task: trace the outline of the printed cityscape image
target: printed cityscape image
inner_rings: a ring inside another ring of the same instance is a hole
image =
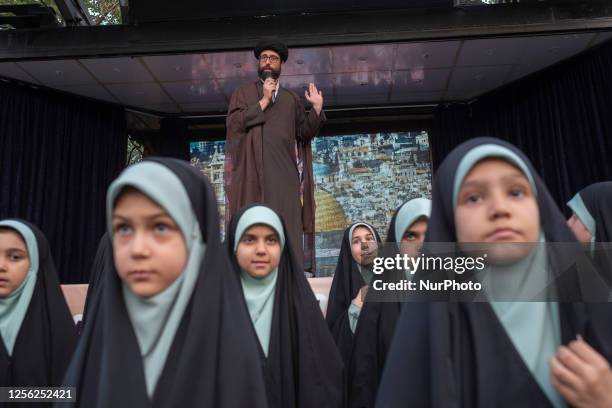
[[[431,198],[431,187],[432,175],[428,133],[414,132],[376,133],[317,137],[312,141],[313,157],[313,172],[315,177],[316,233],[315,243],[317,262],[317,276],[331,276],[335,268],[344,229],[354,222],[365,221],[373,225],[384,240],[393,211],[403,202],[416,197]],[[223,224],[225,199],[223,179],[225,141],[203,141],[190,143],[191,164],[208,176],[214,187],[220,210],[221,223]]]

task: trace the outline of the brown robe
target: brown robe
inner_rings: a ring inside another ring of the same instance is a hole
[[[318,116],[313,108],[307,114],[299,98],[295,93],[280,87],[275,102],[262,111],[259,102],[263,94],[262,83],[258,81],[238,88],[231,97],[226,123],[227,133],[225,153],[225,185],[226,199],[225,218],[227,226],[232,216],[242,207],[248,204],[258,202],[268,205],[282,216],[298,255],[302,255],[304,245],[308,250],[306,256],[310,261],[313,275],[315,271],[314,252],[315,212],[311,141],[316,135],[326,119],[323,110]],[[300,181],[296,157],[296,142],[299,159],[303,162],[303,181]],[[303,185],[303,206],[300,191]]]

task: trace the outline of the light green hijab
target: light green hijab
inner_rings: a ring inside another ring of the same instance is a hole
[[[424,217],[429,219],[431,214],[431,200],[424,198],[415,198],[404,203],[398,210],[396,215],[394,228],[395,234],[394,238],[398,249],[401,249],[401,241],[407,229],[420,218]],[[413,276],[408,268],[404,271],[406,280],[412,280]]]
[[[401,240],[406,230],[417,220],[422,217],[429,219],[431,212],[431,200],[424,198],[415,198],[404,203],[399,209],[396,216],[394,228],[395,230],[395,241],[399,249],[400,248]]]
[[[490,303],[495,313],[518,352],[541,388],[554,407],[559,408],[568,406],[565,401],[552,385],[548,361],[561,345],[560,320],[557,302],[541,301],[516,301],[512,302],[491,301]],[[526,258],[511,265],[488,267],[480,277],[489,299],[539,299],[543,289],[548,287],[552,279],[545,247],[545,237],[541,232],[539,244]],[[528,167],[520,157],[507,148],[492,144],[483,144],[469,151],[460,162],[455,175],[453,190],[453,205],[456,209],[459,189],[465,177],[476,164],[486,158],[500,158],[516,166],[523,172],[537,197],[536,185]]]
[[[13,220],[0,221],[0,227],[10,228],[20,234],[26,245],[29,261],[29,268],[26,277],[19,287],[12,292],[7,298],[0,298],[0,333],[8,354],[11,355],[22,324],[30,304],[36,284],[39,266],[39,254],[37,240],[32,230],[26,224]]]
[[[108,229],[112,238],[112,216],[115,202],[125,187],[134,187],[160,206],[177,224],[185,241],[188,257],[185,268],[180,276],[167,288],[155,296],[144,298],[137,296],[124,283],[122,290],[128,314],[134,329],[142,358],[148,396],[152,398],[158,379],[161,374],[177,330],[194,289],[199,273],[199,268],[205,252],[205,246],[198,221],[185,187],[175,173],[162,164],[145,161],[129,167],[111,184],[107,193],[107,217]]]
[[[240,278],[247,307],[259,341],[266,357],[268,356],[269,346],[273,316],[276,284],[278,275],[278,265],[268,276],[261,278],[257,278],[253,277],[243,270],[240,271]],[[246,230],[255,225],[265,225],[271,227],[278,235],[280,243],[281,254],[285,245],[285,238],[281,220],[277,214],[269,208],[264,206],[254,206],[245,211],[239,219],[236,229],[234,247],[235,254],[241,239]]]
[[[349,319],[349,327],[352,333],[355,333],[361,311],[361,307],[351,302],[347,311]],[[351,257],[352,255],[352,243],[353,233],[356,228],[360,227],[364,227],[368,229],[373,236],[375,240],[377,236],[372,227],[367,224],[362,222],[359,222],[354,224],[350,227],[348,236],[349,238],[349,243],[351,250]],[[356,264],[360,274],[367,285],[369,285],[372,280],[374,275],[372,270],[370,268],[364,267],[355,261],[353,256],[353,260]]]
[[[365,227],[370,231],[376,241],[377,236],[372,227],[367,224],[362,222],[359,222],[354,224],[350,227],[348,236],[349,238],[349,243],[352,253],[352,243],[353,233],[356,228],[361,227]],[[369,285],[372,280],[373,276],[373,271],[369,268],[365,268],[361,265],[355,262],[360,273],[366,284]]]
[[[568,206],[592,235],[591,240],[591,253],[593,253],[595,247],[596,233],[596,223],[593,216],[591,215],[582,198],[578,192],[567,204]]]

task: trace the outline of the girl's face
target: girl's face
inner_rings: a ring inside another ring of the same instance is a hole
[[[474,166],[462,182],[458,195],[458,199],[454,214],[457,234],[457,242],[462,243],[480,243],[495,244],[486,246],[490,262],[507,263],[515,262],[527,256],[539,239],[540,229],[540,217],[537,202],[529,181],[517,167],[501,159],[485,159]],[[506,245],[509,243],[519,243],[519,245]]]
[[[10,229],[0,229],[0,298],[6,298],[16,289],[22,284],[26,277],[29,269],[30,263],[27,250],[26,245],[20,234]]]
[[[400,245],[400,252],[409,256],[410,257],[417,257],[421,250],[427,229],[428,223],[427,219],[419,219],[408,228],[407,228],[402,237]]]
[[[567,224],[572,231],[575,235],[579,242],[586,243],[586,244],[591,243],[592,235],[576,214],[573,213],[571,217],[568,219]]]
[[[281,254],[281,249],[279,237],[275,230],[268,226],[264,225],[254,225],[246,230],[240,239],[239,243],[236,250],[236,255],[240,268],[254,278],[263,279],[270,274],[279,265]]]
[[[112,222],[113,238],[113,249],[115,264],[119,276],[134,294],[141,297],[150,297],[159,294],[174,282],[181,274],[185,267],[187,259],[187,251],[184,237],[173,219],[159,206],[142,193],[136,190],[127,190],[117,199],[113,212]]]
[[[372,264],[377,254],[378,245],[377,244],[376,238],[368,228],[361,226],[354,228],[351,240],[351,250],[353,258],[357,264],[364,266]]]

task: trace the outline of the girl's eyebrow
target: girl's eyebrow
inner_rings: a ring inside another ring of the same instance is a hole
[[[175,222],[173,218],[167,214],[165,213],[159,213],[147,217],[148,220],[153,220],[161,218],[168,218],[166,219],[173,221],[171,222]]]
[[[366,235],[355,235],[355,232],[353,235],[352,240],[356,239],[357,238],[362,238],[373,237],[373,234],[370,232],[368,232],[364,234]]]
[[[519,174],[515,174],[509,175],[502,177],[502,181],[506,181],[505,182],[509,181],[513,181],[517,179],[520,179],[526,181],[524,182],[528,182],[528,181],[525,176],[521,173]]]
[[[489,184],[489,182],[485,180],[467,180],[469,181],[464,181],[461,186],[461,188],[475,186],[473,187],[483,186]]]
[[[472,180],[464,181],[461,186],[461,188],[466,187],[470,187],[475,186],[473,187],[485,186],[491,183],[487,180],[480,180],[476,179],[478,180]],[[521,173],[514,173],[516,174],[507,175],[502,177],[501,180],[504,182],[512,181],[516,179],[525,179],[525,181],[527,181],[525,176]]]
[[[155,213],[144,217],[146,218],[144,219],[151,220],[158,218],[172,218],[164,212],[158,212],[160,213]],[[125,221],[129,221],[130,217],[124,215],[118,214],[113,214],[113,219],[117,218]]]
[[[8,247],[5,252],[15,252],[26,253],[27,255],[27,251],[20,248],[15,248],[17,247],[12,248]]]

